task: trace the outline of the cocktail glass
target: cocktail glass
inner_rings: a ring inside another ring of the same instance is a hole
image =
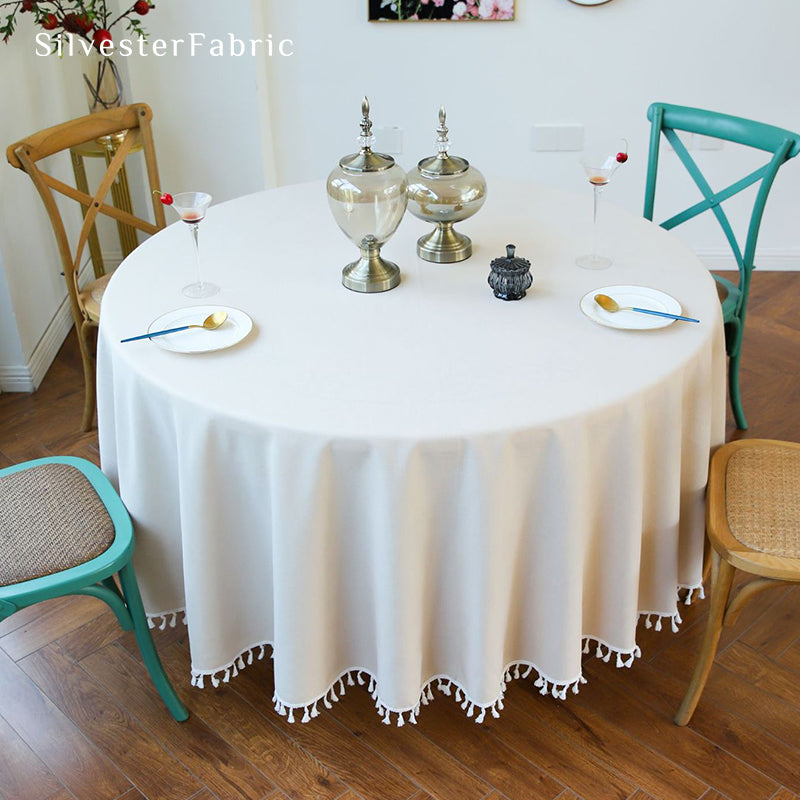
[[[185,286],[182,290],[184,295],[194,298],[204,298],[209,297],[220,291],[218,286],[202,279],[200,265],[199,236],[199,224],[204,218],[212,199],[210,194],[202,192],[185,192],[174,195],[171,207],[176,211],[182,220],[190,226],[194,246],[196,273],[196,281]]]
[[[584,169],[587,178],[593,189],[592,254],[582,255],[576,259],[576,264],[586,269],[600,270],[611,266],[613,260],[597,253],[597,218],[599,197],[603,190],[607,186],[620,163],[616,152],[608,151],[586,154],[580,162]]]

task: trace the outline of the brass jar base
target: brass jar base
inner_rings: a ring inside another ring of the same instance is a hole
[[[397,286],[400,282],[400,270],[397,265],[382,258],[380,254],[380,245],[370,237],[361,244],[361,257],[344,268],[342,274],[342,282],[345,287],[353,291],[365,293],[375,293],[389,290]]]
[[[454,230],[453,223],[438,223],[435,229],[429,234],[418,239],[417,246],[417,253],[420,258],[427,261],[437,263],[453,263],[468,259],[472,254],[472,244],[469,237]]]

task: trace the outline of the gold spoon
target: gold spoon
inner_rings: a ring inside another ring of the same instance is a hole
[[[684,316],[658,311],[630,306],[622,307],[610,296],[603,294],[597,294],[593,297],[596,303],[607,312],[614,313],[621,311],[633,311],[673,319],[699,323],[698,319],[691,318]]]
[[[128,338],[121,340],[121,343],[159,336],[184,330],[191,328],[202,328],[206,330],[214,330],[220,327],[228,318],[228,313],[224,311],[216,311],[211,314],[204,320],[202,324],[192,324],[150,333]]]

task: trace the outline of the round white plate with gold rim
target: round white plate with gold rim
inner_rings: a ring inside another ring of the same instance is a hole
[[[148,326],[147,333],[188,325],[201,325],[207,316],[217,311],[226,311],[228,316],[224,323],[216,330],[208,330],[200,328],[193,328],[152,338],[151,342],[166,350],[181,353],[204,353],[229,348],[242,341],[250,332],[253,325],[252,320],[245,312],[231,307],[216,305],[205,305],[180,308],[161,315]]]
[[[647,287],[630,285],[613,285],[594,289],[584,295],[580,302],[581,311],[594,322],[609,327],[628,330],[644,330],[662,328],[670,325],[676,320],[628,310],[621,310],[617,312],[609,312],[600,307],[594,299],[596,294],[604,294],[612,298],[622,307],[631,306],[678,315],[682,314],[681,304],[668,294],[659,290]]]

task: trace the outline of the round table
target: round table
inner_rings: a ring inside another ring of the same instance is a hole
[[[673,236],[641,218],[604,204],[599,221],[601,250],[615,259],[610,270],[581,270],[573,262],[591,243],[591,198],[519,182],[490,181],[486,206],[460,228],[474,239],[474,256],[459,264],[432,264],[415,257],[415,241],[428,227],[408,214],[383,253],[403,270],[400,287],[382,294],[356,294],[341,286],[341,269],[358,251],[333,224],[322,183],[288,186],[212,206],[199,231],[204,273],[223,290],[209,301],[188,301],[179,290],[193,275],[191,243],[185,225],[173,224],[134,250],[114,275],[104,299],[98,349],[98,410],[102,468],[114,480],[136,524],[135,564],[148,614],[164,625],[185,610],[196,686],[227,680],[271,645],[277,710],[309,720],[350,682],[366,682],[385,721],[410,721],[437,688],[456,691],[469,715],[497,714],[507,681],[522,674],[559,698],[581,682],[581,654],[589,647],[621,667],[634,661],[637,620],[678,622],[678,588],[700,588],[708,453],[724,438],[725,360],[722,320],[713,280],[694,255]],[[248,338],[230,349],[198,354],[169,353],[148,340],[120,344],[171,308],[210,303],[244,310],[255,324]],[[608,284],[639,284],[668,292],[701,324],[678,322],[657,330],[618,330],[599,325],[580,312],[583,294]],[[520,302],[496,300],[487,283],[490,260],[504,254],[509,241],[533,264],[534,286]]]

